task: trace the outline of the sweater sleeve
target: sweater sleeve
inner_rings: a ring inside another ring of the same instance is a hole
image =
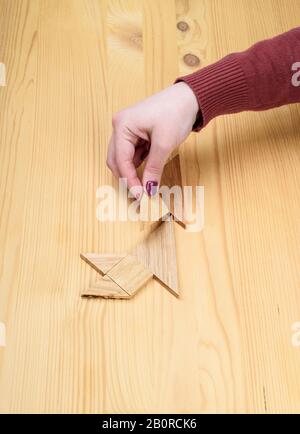
[[[193,131],[198,131],[209,123],[216,116],[248,110],[264,110],[292,103],[300,102],[300,26],[285,33],[270,39],[259,42],[244,52],[232,53],[217,62],[189,75],[178,78],[176,82],[183,81],[187,83],[196,95],[200,108],[196,123]]]

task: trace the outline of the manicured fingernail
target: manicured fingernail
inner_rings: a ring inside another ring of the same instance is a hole
[[[146,191],[149,196],[153,196],[157,193],[158,187],[158,182],[156,181],[147,181],[146,186]]]

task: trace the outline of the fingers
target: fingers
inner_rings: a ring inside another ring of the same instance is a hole
[[[171,151],[171,147],[162,145],[163,138],[156,137],[153,134],[153,139],[151,145],[150,152],[144,169],[143,176],[143,185],[145,190],[149,196],[155,195],[158,190],[163,169],[167,161],[169,155]]]
[[[128,188],[137,199],[141,198],[144,189],[147,194],[151,196],[155,195],[158,189],[164,166],[171,152],[174,147],[170,139],[174,134],[170,133],[169,129],[164,128],[164,131],[160,128],[151,132],[138,128],[136,124],[126,114],[118,113],[113,120],[114,131],[109,148],[107,163],[115,176],[121,177],[126,179]],[[146,157],[147,159],[144,170],[142,183],[137,174],[137,168]]]
[[[136,146],[135,151],[133,162],[136,168],[140,166],[142,162],[146,159],[149,153],[150,149],[150,144],[148,141],[142,140],[141,140],[139,144]]]
[[[120,176],[121,177],[126,179],[128,188],[134,196],[138,199],[140,199],[142,192],[142,185],[140,180],[138,177],[134,163],[135,145],[132,141],[123,135],[119,136],[116,133],[115,140],[116,140],[115,155],[116,166]]]
[[[137,174],[136,169],[141,163],[143,158],[145,158],[145,148],[147,141],[134,132],[135,124],[128,118],[128,114],[121,112],[119,112],[113,116],[113,132],[109,147],[107,159],[107,165],[116,177],[126,178],[127,186],[130,191],[137,199],[141,198],[143,190],[141,182]]]
[[[128,188],[135,197],[139,200],[142,194],[143,189],[141,185],[141,182],[137,176],[136,168],[141,162],[141,156],[144,151],[145,150],[141,148],[138,153],[135,167],[133,159],[135,149],[133,144],[121,139],[117,142],[119,147],[117,152],[116,145],[117,145],[116,138],[116,134],[117,133],[113,132],[109,145],[107,159],[107,165],[113,174],[117,178],[126,178]]]
[[[113,133],[109,143],[108,152],[106,163],[108,167],[112,172],[115,177],[117,178],[120,176],[118,168],[116,163],[115,156],[115,135],[113,131]]]

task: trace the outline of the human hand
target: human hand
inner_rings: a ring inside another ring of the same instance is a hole
[[[196,119],[199,108],[196,97],[190,87],[185,82],[179,82],[153,95],[138,103],[115,114],[113,118],[113,131],[108,150],[107,165],[116,177],[126,178],[128,187],[133,195],[139,200],[144,189],[151,196],[155,194],[159,185],[164,166],[173,150],[177,148],[187,137],[191,131]],[[138,177],[136,168],[147,158],[141,181]]]

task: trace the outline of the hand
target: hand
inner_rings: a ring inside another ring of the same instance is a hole
[[[176,148],[185,140],[191,131],[199,109],[196,97],[188,85],[183,82],[179,82],[114,115],[113,120],[113,131],[108,150],[107,165],[116,177],[127,178],[128,187],[138,200],[141,196],[144,189],[150,195],[154,195],[158,188],[165,163],[172,152]],[[136,169],[146,157],[148,157],[145,166],[141,182],[137,175]]]

